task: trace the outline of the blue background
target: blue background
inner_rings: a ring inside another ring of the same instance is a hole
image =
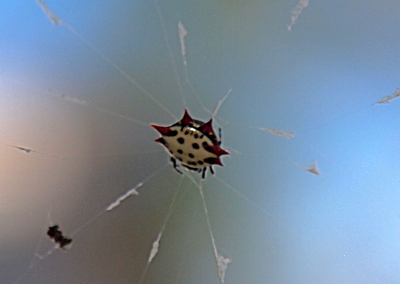
[[[138,283],[143,274],[152,244],[162,227],[174,195],[177,199],[160,244],[160,251],[146,271],[143,283],[219,283],[209,234],[197,187],[188,179],[177,174],[168,163],[168,155],[154,140],[159,136],[148,124],[168,125],[177,122],[186,107],[194,118],[206,121],[218,101],[232,88],[231,93],[217,115],[214,126],[222,128],[223,145],[231,154],[223,158],[224,167],[216,167],[216,177],[209,174],[203,184],[218,251],[233,260],[226,272],[225,283],[400,283],[400,193],[400,137],[399,100],[387,105],[372,105],[400,87],[400,36],[400,3],[396,1],[311,1],[288,32],[287,27],[296,1],[167,1],[150,1],[48,1],[48,6],[68,24],[54,27],[34,1],[3,1],[0,5],[0,111],[1,115],[0,214],[0,283]],[[35,259],[35,253],[44,254],[54,246],[45,234],[48,226],[58,224],[66,235],[73,235],[73,247],[64,253],[59,249],[42,261]],[[140,195],[132,197],[110,212],[103,211],[114,199],[157,171],[156,175],[139,189]],[[190,34],[186,38],[189,85],[185,83],[177,26],[180,20]],[[270,135],[257,127],[294,131],[296,136],[292,139]],[[147,96],[98,54],[99,50],[146,91]],[[315,159],[323,176],[314,175],[293,164],[308,166]],[[62,99],[60,95],[81,99],[89,105],[84,106]],[[37,152],[27,154],[9,145],[31,148]],[[157,8],[165,22],[163,28]]]

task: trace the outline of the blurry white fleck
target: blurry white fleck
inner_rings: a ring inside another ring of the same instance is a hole
[[[386,104],[391,103],[392,100],[398,97],[400,97],[400,88],[398,88],[394,93],[379,100],[376,104]]]
[[[284,131],[278,130],[267,128],[259,128],[262,130],[267,131],[272,134],[285,137],[289,139],[289,138],[293,138],[294,136],[294,132],[290,131]]]
[[[158,252],[159,246],[159,242],[162,236],[162,232],[160,232],[157,238],[153,243],[151,251],[149,256],[148,263],[152,263],[151,262],[155,256]]]
[[[110,204],[106,209],[106,211],[109,211],[120,205],[121,202],[127,198],[132,195],[139,195],[138,191],[137,193],[137,188],[141,187],[143,184],[142,182],[138,184],[133,188],[129,190],[125,193],[119,197],[118,196],[117,200]]]
[[[231,263],[231,259],[227,258],[225,258],[222,256],[218,254],[216,258],[218,270],[218,274],[220,279],[222,283],[224,283],[225,271],[226,270],[229,263]]]
[[[83,100],[80,100],[80,99],[64,95],[63,93],[62,95],[57,95],[62,98],[63,98],[63,99],[71,102],[77,104],[87,106],[88,104],[89,103]]]
[[[321,176],[321,174],[317,166],[317,164],[315,160],[314,161],[313,159],[312,164],[310,167],[306,166],[303,166],[296,163],[293,163],[298,167],[304,169],[311,173],[316,175]]]
[[[42,255],[38,253],[35,253],[35,257],[39,259],[39,260],[43,260],[52,254],[58,247],[56,244],[52,249],[48,250],[46,253]]]
[[[292,9],[291,14],[291,22],[290,22],[287,27],[289,32],[290,30],[291,32],[291,28],[293,24],[294,24],[301,13],[303,9],[304,8],[305,8],[309,5],[309,1],[307,0],[299,0],[299,1],[296,6]]]
[[[36,0],[37,4],[41,7],[46,16],[47,16],[54,26],[61,25],[65,25],[65,22],[53,12],[50,10],[45,2],[40,0]]]
[[[186,30],[181,21],[179,21],[178,26],[179,36],[181,48],[181,52],[183,60],[183,63],[186,67],[187,63],[186,58],[186,53],[185,38],[188,34],[187,30]]]

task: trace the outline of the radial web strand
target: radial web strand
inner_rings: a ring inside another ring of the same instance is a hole
[[[83,42],[93,51],[98,54],[101,58],[116,70],[121,75],[135,86],[144,94],[172,117],[176,118],[173,113],[156,99],[154,95],[149,92],[137,82],[127,73],[115,63],[98,48],[79,33],[70,25],[64,21],[60,19],[57,15],[48,8],[47,4],[43,1],[38,0],[37,3],[43,10],[46,16],[54,23],[54,17],[56,17],[57,23],[62,22],[64,26],[65,26]]]
[[[203,182],[202,180],[196,181],[190,174],[186,173],[185,172],[185,176],[186,176],[195,184],[199,191],[200,197],[201,195],[202,204],[206,219],[207,225],[209,232],[211,240],[215,258],[217,269],[218,275],[220,279],[221,282],[224,283],[225,276],[225,272],[229,263],[231,263],[231,259],[223,257],[219,252],[218,252],[214,235],[212,228],[208,211],[208,208],[205,199],[203,189]]]
[[[149,267],[154,258],[158,253],[161,239],[167,224],[174,210],[174,208],[176,204],[176,199],[180,190],[182,185],[183,177],[181,177],[178,187],[178,190],[176,190],[170,205],[162,226],[155,241],[152,243],[152,247],[144,270],[143,271],[139,284],[143,283]]]
[[[61,25],[65,25],[65,22],[52,11],[49,9],[45,1],[37,0],[36,2],[42,9],[45,14],[52,23],[54,26]]]

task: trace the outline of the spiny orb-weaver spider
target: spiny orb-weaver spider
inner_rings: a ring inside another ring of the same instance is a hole
[[[207,168],[209,168],[211,173],[214,174],[212,167],[214,165],[218,165],[223,166],[219,156],[224,155],[228,155],[229,153],[220,147],[221,143],[221,137],[217,138],[212,127],[212,118],[206,123],[192,118],[186,109],[182,118],[182,119],[176,123],[167,127],[151,124],[162,136],[155,140],[156,141],[162,144],[170,155],[173,166],[178,173],[182,174],[177,163],[177,159],[181,165],[187,169],[201,173],[204,180]]]

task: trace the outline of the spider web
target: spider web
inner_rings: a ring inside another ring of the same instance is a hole
[[[331,158],[323,144],[309,144],[317,134],[339,126],[344,134],[343,125],[371,113],[372,102],[389,103],[397,97],[396,87],[386,90],[381,97],[374,95],[358,104],[352,104],[344,98],[337,100],[350,107],[322,116],[294,96],[287,96],[309,115],[303,126],[296,123],[299,119],[281,114],[277,120],[268,115],[281,106],[279,100],[273,98],[261,109],[258,98],[236,87],[235,81],[239,80],[232,71],[241,53],[232,46],[234,33],[225,37],[224,21],[229,21],[234,31],[241,30],[235,23],[236,12],[227,13],[231,7],[223,7],[212,14],[215,7],[197,6],[192,8],[174,3],[137,3],[121,7],[106,3],[102,12],[89,4],[76,4],[71,8],[50,3],[43,10],[56,27],[52,27],[36,6],[29,7],[35,12],[35,23],[43,20],[42,38],[46,56],[37,59],[40,72],[20,73],[10,69],[2,78],[2,90],[9,95],[1,98],[8,119],[1,144],[5,161],[12,161],[11,170],[3,165],[3,180],[7,181],[3,196],[9,203],[4,215],[14,215],[3,224],[13,229],[6,237],[8,250],[13,252],[9,267],[18,263],[18,270],[4,269],[4,283],[180,283],[219,283],[225,274],[225,283],[287,283],[286,267],[294,267],[289,260],[298,247],[297,234],[303,232],[301,226],[314,228],[300,219],[310,209],[306,206],[317,194],[300,195],[312,187],[331,188],[334,177],[343,174],[340,170],[333,171],[330,164],[339,169],[343,162],[338,156]],[[205,181],[199,181],[197,175],[178,175],[167,162],[168,157],[153,140],[157,137],[148,124],[169,125],[181,117],[184,108],[188,108],[193,117],[204,120],[215,117],[216,126],[221,126],[223,144],[231,153],[214,178],[209,174]],[[45,235],[47,227],[58,223],[65,235],[73,237],[73,247],[65,252],[54,249],[54,245]],[[257,109],[265,114],[262,118],[250,116]],[[207,21],[201,9],[209,11],[212,20]],[[321,182],[316,174],[320,169],[324,178]],[[301,16],[296,23],[296,30],[301,28]],[[227,64],[225,69],[215,68],[223,63]],[[312,103],[319,104],[318,98],[314,96]],[[292,104],[281,96],[281,102]],[[294,183],[288,182],[287,177],[293,177]],[[294,199],[284,199],[289,193]],[[97,22],[91,18],[98,14]]]
[[[40,6],[46,15],[56,27],[58,25],[66,26],[71,32],[77,36],[106,62],[110,64],[118,73],[124,77],[163,110],[176,120],[175,116],[149,92],[135,81],[117,65],[67,23],[60,18],[42,1],[36,1]],[[230,260],[219,253],[217,249],[215,240],[204,195],[202,181],[196,181],[189,175],[185,174],[193,183],[191,184],[198,188],[202,201],[202,206],[206,215],[207,227],[209,232],[214,253],[217,270],[220,281],[224,282],[225,271]],[[103,213],[113,210],[121,204],[124,200],[133,195],[139,195],[137,189],[143,186],[146,182],[159,173],[158,169],[137,184],[137,185],[118,197],[103,210],[89,219],[71,233],[70,237],[75,238],[75,235],[96,221]],[[82,99],[64,94],[54,93],[50,88],[46,93],[70,103],[89,109],[104,113],[119,118],[137,123],[141,125],[147,125],[149,124],[136,119],[116,113],[105,108],[96,106],[87,100]],[[30,264],[27,271],[18,278],[16,284],[24,280],[25,276],[36,266],[37,260],[44,260],[52,255],[56,248],[55,246],[43,254],[41,254],[37,251],[35,252],[35,258]],[[142,277],[141,282],[145,279],[147,270],[149,265],[157,254],[161,237],[166,227],[167,218],[153,245],[147,264]],[[182,56],[184,60],[186,80],[189,83],[187,76],[187,64],[185,56],[185,51],[184,40],[181,33],[183,26],[179,21],[179,27]],[[26,153],[42,153],[29,148],[3,143]],[[230,89],[223,98],[219,100],[211,116],[215,118],[220,107],[230,92]],[[59,161],[61,165],[69,164],[66,160],[74,159],[77,155],[64,157],[53,155]],[[49,226],[55,223],[49,220],[58,210],[51,206],[49,211],[47,221]],[[102,153],[98,155],[87,154],[88,158],[117,155],[119,153]],[[177,80],[180,90],[182,87],[177,72],[175,63],[173,61],[173,67],[177,76]],[[161,12],[157,3],[156,7],[160,16],[161,24],[164,25]],[[165,38],[167,34],[163,25],[163,31]],[[187,107],[186,100],[182,97],[185,107]],[[55,171],[61,173],[63,169],[59,168]],[[171,214],[172,206],[168,212],[167,217]],[[41,239],[37,250],[41,248]],[[61,181],[57,181],[57,188]],[[169,57],[173,60],[171,53]],[[169,44],[167,37],[166,39],[167,44]],[[171,50],[170,45],[167,50]],[[183,97],[182,89],[181,93]]]

